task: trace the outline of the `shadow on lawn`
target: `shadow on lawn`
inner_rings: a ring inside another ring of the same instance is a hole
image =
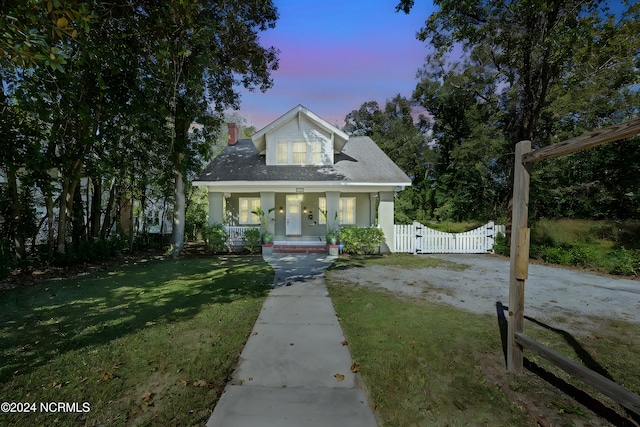
[[[543,368],[525,357],[522,365],[528,370],[571,397],[601,417],[617,426],[637,426],[636,422],[640,422],[640,416],[628,410],[629,419],[625,417],[593,396]],[[529,316],[525,316],[526,319],[544,328],[562,336],[565,341],[572,347],[585,366],[610,380],[615,381],[604,367],[598,363],[584,347],[569,333],[561,329],[555,328]],[[496,311],[506,365],[507,359],[507,351],[508,321],[503,313],[509,309],[500,302],[496,302]]]
[[[195,317],[206,305],[231,303],[240,299],[261,297],[269,291],[273,278],[273,270],[259,257],[222,257],[205,259],[201,258],[155,261],[120,268],[116,270],[95,272],[71,279],[57,280],[31,287],[13,289],[0,294],[0,336],[2,340],[2,352],[0,356],[0,383],[14,375],[29,372],[59,354],[106,343],[124,335],[136,332],[152,325],[175,322]]]

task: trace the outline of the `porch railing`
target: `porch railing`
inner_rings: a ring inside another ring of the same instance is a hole
[[[232,246],[242,246],[244,242],[244,237],[246,230],[254,228],[258,228],[254,226],[225,226],[225,229],[228,235],[227,245]]]

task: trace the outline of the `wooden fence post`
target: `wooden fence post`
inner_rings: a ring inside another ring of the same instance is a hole
[[[507,347],[507,368],[509,372],[522,372],[523,364],[522,350],[516,342],[515,334],[524,332],[524,287],[528,262],[529,244],[527,227],[528,219],[529,187],[530,179],[529,168],[523,162],[523,155],[531,151],[531,141],[521,141],[516,146],[514,166],[514,185],[513,190],[510,255],[509,309]],[[522,247],[525,243],[527,248]]]

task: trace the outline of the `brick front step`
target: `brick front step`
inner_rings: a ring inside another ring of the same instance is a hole
[[[322,253],[327,254],[327,245],[274,245],[273,249],[273,253]]]

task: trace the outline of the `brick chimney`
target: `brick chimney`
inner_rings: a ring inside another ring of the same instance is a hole
[[[228,145],[234,146],[237,142],[238,136],[238,129],[236,124],[234,123],[228,123]]]

